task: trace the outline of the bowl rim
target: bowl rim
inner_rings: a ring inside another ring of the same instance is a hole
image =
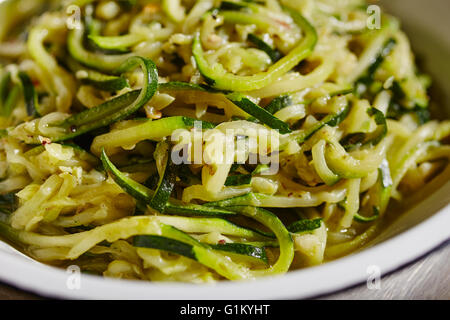
[[[144,281],[114,279],[85,274],[81,274],[79,290],[70,290],[67,285],[70,274],[63,270],[26,259],[18,255],[0,251],[1,268],[0,281],[17,288],[49,298],[70,299],[119,300],[246,300],[305,299],[333,293],[368,281],[368,266],[378,266],[381,275],[385,275],[427,254],[450,239],[450,231],[447,226],[450,225],[450,203],[422,222],[374,246],[342,258],[317,266],[289,272],[284,275],[265,278],[256,281],[224,282],[213,284],[199,285],[179,283],[151,283]]]

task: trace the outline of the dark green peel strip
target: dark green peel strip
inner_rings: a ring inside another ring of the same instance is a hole
[[[241,109],[250,115],[254,117],[271,128],[277,130],[282,134],[286,134],[292,132],[288,124],[273,116],[271,113],[255,104],[249,99],[241,94],[238,93],[228,94],[227,97],[228,99]]]
[[[252,33],[248,35],[248,40],[253,44],[260,50],[264,51],[271,59],[273,63],[274,63],[281,59],[283,55],[282,56],[281,52],[276,49],[273,48],[263,40],[254,34],[253,35]]]
[[[32,82],[28,75],[24,72],[19,72],[18,76],[21,81],[22,85],[25,103],[28,116],[34,116],[39,114],[37,110],[38,110],[38,100],[33,83]]]
[[[289,232],[298,234],[299,233],[304,233],[311,232],[321,227],[322,219],[312,219],[314,220],[307,219],[303,219],[298,221],[297,221],[288,226],[287,228]]]

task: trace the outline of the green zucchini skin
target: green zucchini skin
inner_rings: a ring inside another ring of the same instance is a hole
[[[182,121],[183,121],[186,128],[191,128],[195,127],[195,123],[197,122],[201,122],[201,128],[204,129],[213,129],[217,126],[216,125],[210,122],[204,121],[200,121],[192,118],[186,117],[182,117]]]
[[[228,93],[203,85],[199,85],[182,82],[170,82],[168,83],[160,84],[159,89],[160,92],[172,92],[193,91],[197,91],[215,93],[221,93],[225,94],[227,99],[262,123],[263,123],[274,129],[279,130],[281,134],[291,133],[291,131],[288,125],[284,122],[275,117],[268,111],[260,107],[243,95],[236,93],[226,94]],[[213,126],[207,126],[207,130]]]
[[[220,201],[207,203],[206,202],[205,206],[218,208],[222,208],[230,210],[238,210],[239,208],[243,208],[254,202],[267,196],[263,194],[252,193]],[[320,227],[322,219],[307,220],[309,219],[304,219],[295,222],[288,226],[287,230],[292,233],[300,233],[312,231]],[[275,236],[272,232],[262,232],[258,230],[254,230],[267,238],[274,238]]]
[[[327,116],[316,124],[307,130],[298,135],[297,140],[298,143],[303,143],[313,136],[316,132],[323,128],[326,125],[333,127],[337,126],[338,125],[345,120],[350,110],[350,106],[348,105],[339,112],[335,114],[331,114]]]
[[[332,91],[328,92],[326,96],[329,98],[331,98],[339,96],[343,96],[351,94],[353,94],[355,91],[354,87],[349,85],[346,85],[341,89],[334,91]],[[320,97],[318,98],[310,99],[304,100],[306,101],[301,102],[301,104],[309,105],[321,98]]]
[[[259,273],[260,271],[261,275],[278,274],[282,274],[288,271],[294,258],[294,243],[291,234],[287,229],[279,218],[274,214],[266,209],[247,206],[235,206],[231,207],[228,207],[229,210],[238,212],[243,215],[250,217],[261,223],[270,229],[279,244],[280,254],[277,262],[268,269],[254,272]]]
[[[159,91],[163,93],[167,93],[171,94],[182,93],[186,91],[192,91],[205,92],[213,94],[216,93],[220,93],[225,94],[230,93],[229,91],[219,90],[204,84],[195,84],[186,82],[176,81],[172,81],[165,83],[159,83]]]
[[[399,120],[405,114],[413,114],[417,117],[417,122],[419,125],[423,125],[431,120],[431,115],[428,106],[416,104],[414,108],[408,108],[403,106],[403,100],[406,98],[406,94],[400,84],[397,80],[393,82],[391,89],[393,96],[387,111],[386,117],[392,119]]]
[[[178,81],[173,81],[165,83],[160,83],[159,88],[160,90],[164,92],[171,91],[182,91],[186,90],[191,91],[189,90],[196,91],[206,91],[206,90],[202,85],[194,84],[186,82]]]
[[[82,79],[82,83],[92,86],[99,90],[112,92],[115,91],[119,91],[123,89],[128,87],[128,81],[124,77],[120,76],[119,77],[103,75],[92,70],[88,72],[88,77]]]
[[[194,185],[201,184],[201,177],[198,175],[194,174],[186,164],[181,164],[178,169],[178,178],[180,178],[181,182],[186,185],[189,186]]]
[[[359,132],[353,133],[343,138],[340,142],[343,147],[348,151],[352,150],[356,148],[370,144],[370,145],[375,146],[382,141],[383,138],[387,135],[388,129],[386,119],[383,113],[379,110],[372,107],[367,109],[367,114],[374,117],[375,122],[377,125],[377,129],[373,132],[369,133]]]
[[[171,82],[167,83],[159,84],[159,92],[172,92],[193,91],[197,91],[215,93],[224,93],[227,99],[262,123],[263,123],[274,129],[279,130],[281,134],[291,133],[291,131],[288,125],[284,122],[273,116],[272,112],[264,109],[255,104],[249,99],[243,95],[236,93],[226,94],[228,93],[203,85],[199,85],[182,82]],[[282,100],[285,104],[291,98],[286,98]],[[203,128],[208,129],[214,127],[211,125]]]
[[[237,186],[250,185],[253,177],[257,175],[261,174],[268,170],[271,170],[269,166],[265,164],[259,164],[251,173],[247,174],[240,174],[232,175],[228,176],[228,177],[225,182],[225,186]],[[230,174],[234,172],[239,166],[238,164],[234,164],[236,165],[236,169],[232,168],[232,170],[230,170]]]
[[[154,191],[142,185],[131,179],[121,172],[118,169],[109,159],[104,150],[102,151],[101,158],[105,171],[110,173],[116,183],[126,192],[139,201],[145,204],[149,204],[153,197]],[[190,216],[233,216],[237,213],[225,209],[208,207],[194,204],[184,204],[180,202],[179,203],[169,200],[166,204],[164,211],[164,213],[175,215]]]
[[[271,114],[274,114],[283,109],[293,104],[291,97],[288,95],[283,95],[272,100],[265,108],[265,110]]]
[[[211,129],[217,126],[209,122],[202,121],[182,116],[175,116],[160,119],[158,120],[146,119],[135,126],[117,131],[113,131],[96,137],[91,145],[91,149],[94,154],[100,154],[103,147],[105,148],[112,147],[120,147],[123,145],[132,145],[144,140],[148,140],[159,141],[171,135],[175,130],[182,129],[190,130],[192,128],[197,126],[198,129]]]
[[[205,88],[206,87],[201,85],[193,84],[187,82],[175,81],[171,81],[173,82],[161,83],[159,86],[159,90],[162,92],[183,91],[200,91],[204,92],[208,90]]]
[[[133,163],[123,166],[119,167],[122,172],[132,173],[141,172],[146,172],[150,170],[155,171],[156,173],[156,168],[155,161],[153,160],[140,160],[142,161],[137,161]]]
[[[113,178],[116,183],[126,192],[130,195],[137,200],[146,204],[150,201],[154,193],[153,191],[131,179],[124,174],[111,162],[106,153],[105,150],[102,150],[101,159],[105,171],[109,173]]]
[[[21,242],[20,238],[18,235],[18,231],[10,226],[9,223],[5,222],[6,218],[3,217],[4,214],[8,214],[8,212],[3,212],[3,209],[0,213],[0,239],[5,241],[13,246],[22,250],[25,249],[25,245]]]
[[[10,84],[11,78],[11,74],[10,72],[7,72],[3,73],[0,79],[0,103],[3,104],[6,99],[8,95],[8,89]]]
[[[219,10],[221,10],[240,11],[240,10],[248,8],[248,4],[246,3],[235,2],[227,1],[223,1],[220,3]]]
[[[271,59],[273,63],[277,62],[278,61],[282,58],[282,56],[281,52],[273,48],[260,38],[254,34],[250,33],[248,36],[248,41],[255,45],[258,49],[264,51]]]
[[[383,160],[378,170],[379,172],[379,176],[377,182],[375,186],[375,192],[372,194],[376,197],[373,204],[372,208],[372,215],[370,216],[363,215],[360,213],[355,213],[354,220],[360,223],[369,223],[377,220],[385,211],[388,205],[392,190],[393,183],[389,166],[387,160]]]
[[[108,125],[126,118],[129,114],[130,110],[126,110],[126,107],[130,105],[139,98],[142,90],[138,89],[124,94],[120,96],[105,102],[96,107],[84,111],[78,114],[72,116],[60,124],[60,126],[66,129],[66,134],[56,137],[51,137],[53,142],[65,141],[76,137],[91,131]],[[107,113],[110,113],[109,118]]]
[[[416,76],[412,76],[405,79],[396,79],[393,83],[391,90],[394,96],[392,101],[396,109],[395,113],[399,112],[402,113],[412,112],[417,114],[419,124],[422,124],[428,121],[429,117],[429,111],[427,110],[429,103],[429,98],[427,97],[426,90],[411,90],[410,86],[411,82],[419,81]],[[388,38],[372,64],[368,68],[365,73],[356,80],[355,87],[355,94],[360,97],[372,98],[382,87],[381,83],[376,84],[375,75],[377,71],[394,49],[398,42],[393,38]],[[412,105],[405,104],[405,98],[407,100],[414,101]]]
[[[102,36],[93,34],[89,34],[88,37],[97,47],[106,50],[113,50],[121,52],[128,52],[130,47],[134,46],[140,42],[145,39],[142,35],[130,34],[118,36]]]
[[[133,245],[136,247],[148,248],[161,250],[181,255],[199,262],[201,258],[197,256],[193,246],[184,242],[165,237],[158,236],[152,235],[135,236],[133,240]]]
[[[83,44],[85,26],[81,24],[81,28],[77,29],[70,30],[68,34],[67,43],[67,47],[70,54],[73,58],[85,66],[89,67],[93,69],[108,73],[112,73],[124,63],[128,58],[132,57],[132,54],[123,54],[109,55],[91,52],[86,49]]]
[[[12,213],[17,209],[18,205],[15,193],[9,193],[7,194],[1,194],[0,197],[0,213],[8,215]]]
[[[14,84],[12,81],[10,72],[6,72],[0,80],[0,116],[7,118],[9,117],[16,106],[20,96],[22,90],[18,84]]]
[[[397,44],[395,39],[391,38],[386,41],[386,42],[384,46],[376,59],[372,65],[368,68],[368,72],[367,76],[368,76],[373,79],[375,73],[384,61],[389,54],[391,53],[395,46]]]
[[[350,155],[345,150],[339,143],[331,142],[326,145],[325,158],[330,169],[330,170],[341,178],[349,179],[353,179],[364,178],[368,174],[373,171],[377,169],[378,163],[374,162],[372,155],[367,157],[361,161],[354,158]],[[378,150],[375,148],[373,152]]]
[[[393,186],[393,182],[390,169],[389,164],[387,160],[383,160],[380,166],[379,171],[379,178],[378,187],[380,191],[378,195],[379,197],[376,204],[376,212],[374,211],[376,213],[378,212],[379,215],[382,215],[385,211],[388,205],[391,195]]]
[[[86,73],[80,78],[81,83],[92,86],[99,90],[112,92],[121,90],[129,86],[126,78],[122,76],[117,76],[105,74],[85,67],[73,58],[69,57],[67,64],[71,71],[78,74],[82,72]]]
[[[251,183],[252,175],[250,174],[241,174],[239,175],[234,175],[227,177],[226,181],[225,182],[225,186],[235,186],[248,185]]]
[[[168,202],[165,208],[164,213],[174,215],[186,216],[191,217],[220,217],[235,216],[236,214],[234,212],[219,208],[211,208],[200,205],[192,204],[179,204]]]
[[[2,112],[4,117],[9,117],[12,113],[12,112],[15,108],[19,99],[21,93],[21,89],[19,85],[15,85],[11,90],[3,106]]]
[[[224,208],[229,207],[244,206],[250,204],[252,204],[262,198],[265,198],[266,196],[265,194],[255,193],[249,193],[247,194],[219,201],[206,203],[205,206],[211,207]]]
[[[200,242],[189,235],[171,226],[167,225],[161,224],[161,235],[140,235],[133,238],[133,243],[135,247],[157,249],[166,251],[181,255],[191,259],[197,261],[205,266],[214,270],[219,274],[231,280],[244,279],[251,277],[242,266],[231,261],[223,255],[218,253],[208,245]]]
[[[264,247],[260,247],[242,243],[227,243],[223,244],[209,245],[214,249],[226,253],[230,253],[234,255],[239,255],[246,256],[252,258],[258,262],[262,261],[264,264],[268,265],[268,260],[266,252]]]
[[[126,192],[135,198],[140,203],[146,204],[150,205],[154,196],[155,192],[129,178],[119,171],[111,162],[103,150],[101,157],[105,170],[110,173],[116,183]],[[160,211],[162,213],[192,217],[198,217],[233,216],[237,215],[237,212],[218,207],[218,208],[211,207],[192,204],[184,204],[179,201],[169,199],[166,203],[164,210]],[[250,228],[244,228],[238,225],[232,223],[224,219],[223,222],[233,228],[236,228],[249,235],[272,238],[276,237],[272,233]],[[218,221],[223,221],[219,219]]]
[[[287,229],[292,233],[298,234],[311,232],[321,227],[322,219],[315,219],[311,220],[307,219],[304,219],[297,221],[288,226]]]
[[[241,94],[237,93],[227,95],[227,98],[237,106],[244,111],[257,119],[271,128],[277,130],[282,134],[286,134],[292,132],[288,124],[273,116],[271,113],[255,104],[249,99]]]
[[[394,101],[393,100],[389,106],[388,111],[386,117],[390,119],[393,119],[398,120],[405,114],[414,114],[416,118],[419,125],[423,125],[430,121],[431,119],[431,115],[429,109],[423,107],[417,106],[412,109],[408,109],[403,107],[398,103]]]
[[[136,247],[149,248],[161,250],[181,255],[201,263],[202,261],[202,256],[196,251],[194,246],[181,241],[165,237],[152,235],[143,235],[134,237],[133,244]],[[226,255],[229,254],[232,256],[238,256],[238,258],[249,258],[248,260],[265,264],[266,266],[268,263],[268,259],[264,248],[246,244],[238,243],[229,243],[225,244],[209,245],[210,248],[222,252]],[[202,244],[206,247],[208,245]]]
[[[24,98],[27,112],[28,116],[39,116],[38,108],[38,101],[37,94],[36,94],[34,86],[29,76],[24,72],[19,72],[18,76],[21,81],[22,85]]]
[[[166,163],[164,167],[164,172],[161,176],[158,183],[156,190],[152,198],[149,203],[149,206],[154,209],[161,213],[164,212],[176,182],[177,174],[177,168],[172,161],[169,147],[167,156]]]
[[[355,87],[355,93],[359,96],[364,95],[368,90],[370,86],[374,81],[375,74],[376,72],[385,60],[388,55],[392,52],[396,44],[395,39],[389,38],[385,43],[372,64],[368,68],[365,73],[356,80]]]
[[[326,144],[327,144],[326,140],[321,140],[313,146],[311,150],[312,158],[314,163],[313,164],[316,171],[318,175],[326,185],[331,186],[335,185],[341,178],[329,169],[326,163],[325,154]]]
[[[290,14],[294,21],[305,33],[305,35],[299,45],[292,50],[289,54],[279,60],[268,69],[268,71],[252,76],[238,76],[227,72],[218,65],[211,66],[205,59],[199,33],[196,34],[192,46],[193,55],[199,70],[207,84],[217,89],[238,92],[243,92],[261,89],[269,84],[293,68],[300,62],[311,54],[316,45],[318,37],[315,28],[303,17],[296,10],[284,7],[285,11]],[[267,21],[261,21],[255,18],[250,14],[233,11],[225,11],[220,13],[229,19],[231,23],[255,23],[261,25],[267,25]]]
[[[357,212],[354,216],[354,220],[360,223],[367,223],[372,222],[378,219],[380,215],[379,209],[375,206],[373,208],[373,215],[369,217],[363,216],[358,213]]]
[[[126,93],[103,103],[95,107],[74,115],[66,119],[61,123],[54,125],[65,130],[63,133],[49,137],[54,143],[71,139],[86,133],[90,131],[104,127],[110,124],[124,119],[137,111],[147,103],[153,96],[156,92],[158,87],[158,74],[156,66],[152,61],[145,58],[135,56],[130,58],[121,65],[116,71],[119,75],[140,66],[144,74],[144,83],[143,88]],[[38,137],[33,137],[33,141],[36,145],[39,143]]]
[[[114,76],[103,74],[99,72],[92,70],[88,70],[84,69],[87,73],[87,77],[81,79],[82,84],[90,85],[101,91],[106,91],[110,92],[119,91],[125,88],[129,87],[128,82],[126,78],[122,76]]]
[[[140,66],[144,74],[144,84],[143,88],[139,90],[139,95],[135,102],[128,107],[129,110],[122,110],[118,118],[122,119],[136,111],[151,99],[157,90],[158,86],[158,74],[156,66],[151,60],[141,57],[134,56],[128,59],[117,69],[115,73],[120,74],[130,71]],[[106,108],[103,104],[99,106],[78,114],[65,120],[63,125],[70,125],[81,126],[93,121],[98,121],[106,116],[110,115],[111,111],[110,109],[115,107]]]

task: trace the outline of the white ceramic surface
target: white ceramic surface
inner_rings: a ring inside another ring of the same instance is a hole
[[[420,257],[450,238],[450,182],[446,181],[442,187],[400,218],[377,239],[378,244],[360,252],[320,266],[292,272],[280,277],[267,278],[256,281],[235,283],[227,282],[214,285],[195,285],[168,283],[155,283],[109,279],[86,275],[81,276],[79,289],[71,290],[67,284],[71,276],[63,270],[56,269],[33,261],[0,242],[0,281],[10,284],[16,287],[48,297],[84,299],[243,299],[289,299],[306,298],[333,292],[368,280],[368,268],[376,265],[383,274],[394,270]],[[450,111],[450,65],[448,61],[450,50],[450,20],[446,17],[450,9],[450,0],[386,0],[385,3],[391,13],[401,17],[417,52],[426,58],[426,65],[443,93],[443,107]]]

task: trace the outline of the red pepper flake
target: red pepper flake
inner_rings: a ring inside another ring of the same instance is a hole
[[[36,79],[33,79],[32,82],[33,86],[37,87],[38,86],[40,85],[40,81]]]
[[[41,144],[44,146],[48,144],[51,144],[52,141],[48,138],[42,138],[41,140]]]
[[[291,25],[281,20],[275,19],[274,19],[277,23],[288,29],[291,29]]]
[[[220,245],[226,244],[226,241],[222,239],[218,241],[218,244],[222,244]]]
[[[293,196],[293,192],[292,192],[288,194],[288,197],[292,197]]]

